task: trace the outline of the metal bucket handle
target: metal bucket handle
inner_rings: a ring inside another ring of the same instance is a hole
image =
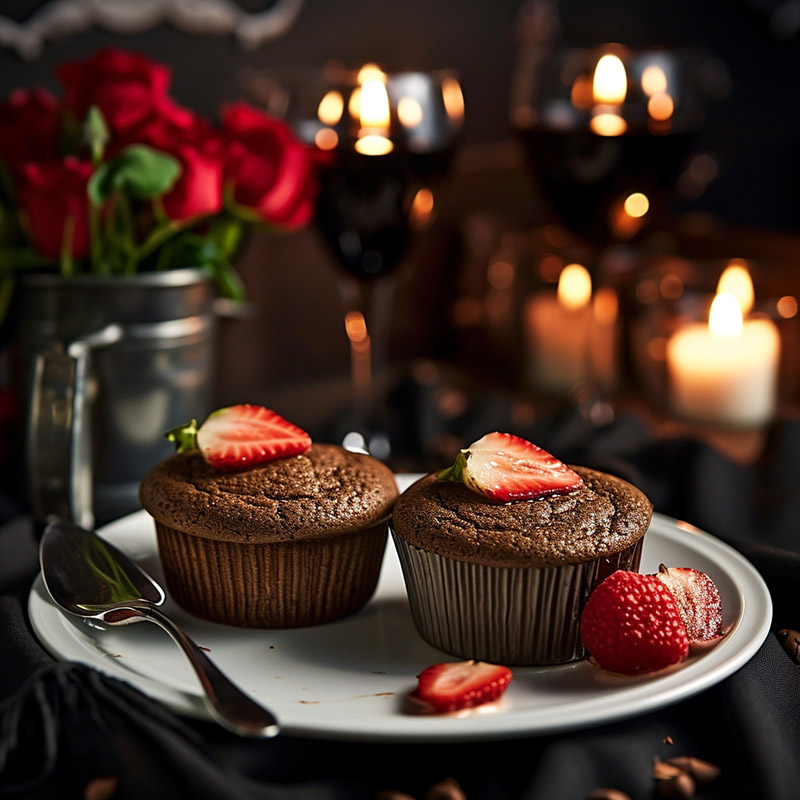
[[[53,341],[50,346],[35,356],[31,392],[31,410],[27,432],[27,459],[33,518],[40,522],[52,514],[68,519],[85,528],[92,528],[94,524],[92,478],[91,406],[90,361],[92,350],[118,342],[123,336],[123,328],[117,324],[109,324],[99,330],[68,343]]]

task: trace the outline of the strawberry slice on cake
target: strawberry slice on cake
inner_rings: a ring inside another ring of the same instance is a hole
[[[199,449],[204,459],[209,465],[222,470],[240,470],[278,459],[307,452],[311,446],[311,437],[303,430],[271,410],[261,406],[250,404],[240,404],[213,411],[199,429],[195,420],[166,432],[166,438],[176,443],[178,453]]]
[[[582,484],[581,476],[543,449],[522,438],[508,433],[494,432],[485,435],[467,448],[460,451],[453,465],[439,473],[439,479],[462,482],[471,489],[497,502],[527,500],[570,491]]]

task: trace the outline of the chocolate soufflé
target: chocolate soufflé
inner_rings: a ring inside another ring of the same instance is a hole
[[[583,483],[570,491],[535,499],[498,503],[457,482],[439,480],[434,473],[423,478],[407,490],[395,504],[392,526],[415,623],[421,635],[436,647],[456,656],[512,665],[535,665],[568,662],[583,656],[579,626],[581,608],[596,584],[616,569],[638,569],[643,538],[652,516],[652,504],[640,490],[617,477],[574,465]]]
[[[172,455],[155,466],[143,480],[139,494],[143,506],[155,520],[160,555],[170,595],[187,611],[214,621],[247,627],[295,627],[323,623],[357,611],[370,599],[376,586],[386,542],[388,517],[398,492],[392,472],[377,459],[333,445],[315,443],[307,453],[275,460],[243,471],[222,471],[208,465],[198,451]]]

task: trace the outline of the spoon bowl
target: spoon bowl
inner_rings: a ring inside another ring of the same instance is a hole
[[[158,608],[165,602],[165,593],[156,581],[118,549],[94,533],[65,520],[54,519],[47,524],[40,543],[40,562],[44,583],[54,602],[67,612],[88,620],[96,620],[111,626],[126,625],[143,621],[153,622],[167,632],[182,649],[194,669],[204,691],[204,699],[211,714],[224,727],[243,736],[270,737],[279,733],[279,726],[273,714],[243,693],[174,622]]]

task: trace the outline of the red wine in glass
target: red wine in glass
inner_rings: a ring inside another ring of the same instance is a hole
[[[623,135],[612,137],[598,135],[586,129],[558,130],[537,127],[520,132],[520,139],[526,152],[526,160],[535,181],[555,215],[570,229],[589,242],[602,245],[619,238],[627,238],[627,230],[617,228],[618,213],[626,198],[635,193],[643,193],[649,201],[648,230],[667,224],[673,209],[676,184],[691,155],[696,136],[690,131],[656,135],[646,130],[629,130]]]
[[[455,141],[463,125],[464,107],[459,83],[449,71],[385,73],[374,65],[365,65],[357,73],[334,66],[316,74],[306,74],[289,93],[287,113],[301,139],[325,151],[328,157],[321,169],[316,226],[342,269],[339,287],[345,314],[345,331],[350,343],[351,359],[352,409],[343,441],[347,445],[360,437],[363,447],[383,459],[389,454],[389,440],[382,416],[382,393],[377,387],[386,371],[389,327],[393,303],[394,271],[406,255],[415,233],[435,218],[435,190],[447,171]]]
[[[596,48],[556,48],[533,57],[524,49],[516,70],[510,116],[522,142],[533,177],[551,211],[570,229],[587,242],[599,247],[671,225],[680,177],[691,158],[704,117],[705,93],[703,78],[707,56],[698,50],[655,48],[635,51],[620,45],[607,45]],[[627,199],[635,194],[647,202],[641,214],[625,216]]]
[[[405,256],[416,228],[424,227],[427,218],[424,209],[420,210],[421,192],[433,197],[431,190],[445,175],[451,158],[452,148],[429,152],[414,152],[398,148],[387,154],[374,156],[343,149],[335,154],[334,162],[323,170],[317,206],[317,226],[341,266],[360,280],[368,280],[392,271]]]

